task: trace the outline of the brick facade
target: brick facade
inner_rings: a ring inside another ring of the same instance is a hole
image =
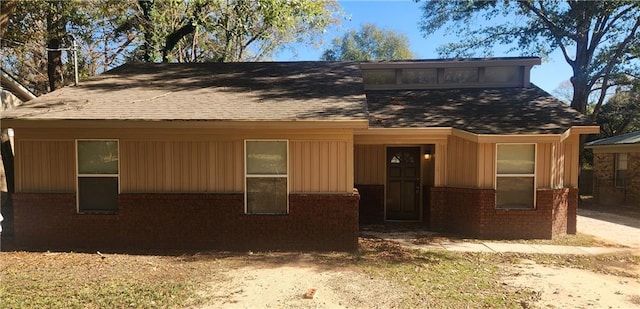
[[[362,224],[382,224],[385,222],[384,203],[385,189],[384,185],[361,185],[357,184],[355,185],[361,197],[359,210],[360,222]]]
[[[360,205],[360,224],[385,224],[385,205],[384,201],[385,195],[385,185],[362,185],[356,184],[355,186],[358,190],[361,196]],[[422,221],[428,228],[430,221],[430,212],[431,210],[429,205],[430,199],[430,187],[425,185],[422,189]]]
[[[627,180],[624,187],[615,187],[615,153],[594,153],[594,198],[596,203],[603,205],[611,205],[618,206],[622,205],[640,207],[640,152],[631,152],[628,157],[627,168]]]
[[[51,250],[71,250],[134,251],[152,249],[202,250],[331,250],[352,251],[357,249],[358,239],[358,195],[332,195],[328,194],[298,195],[292,194],[289,198],[289,215],[244,215],[243,194],[120,194],[118,210],[115,214],[77,214],[75,194],[43,194],[21,193],[14,195],[15,245],[20,248]]]
[[[559,189],[537,190],[536,209],[530,210],[503,210],[495,208],[495,189],[480,189],[437,187],[431,189],[431,229],[435,231],[449,232],[474,237],[489,239],[526,239],[533,238],[550,239],[556,236],[568,233],[575,233],[576,226],[577,189]]]

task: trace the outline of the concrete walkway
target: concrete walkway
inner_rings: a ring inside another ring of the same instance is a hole
[[[407,249],[426,250],[442,250],[462,252],[512,253],[531,253],[546,254],[569,255],[593,255],[619,253],[627,253],[638,252],[633,248],[591,247],[571,246],[546,245],[517,243],[487,242],[446,241],[430,244],[415,244],[416,240],[421,237],[436,235],[428,232],[384,232],[362,231],[360,235],[365,236],[379,238],[396,242]]]
[[[627,248],[566,246],[498,242],[456,241],[443,238],[428,244],[417,244],[416,240],[421,237],[438,235],[434,233],[425,231],[407,232],[392,232],[362,231],[361,235],[379,238],[397,242],[405,248],[423,250],[441,250],[465,252],[524,253],[559,254],[588,255],[634,252],[640,252],[640,220],[633,218],[597,211],[582,209],[578,209],[577,228],[579,233],[588,234],[609,242],[622,245]]]
[[[640,249],[640,220],[633,218],[607,213],[583,209],[578,209],[577,227],[578,233],[588,234],[607,241],[620,244],[632,248]]]

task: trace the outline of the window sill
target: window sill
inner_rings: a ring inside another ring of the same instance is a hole
[[[90,210],[86,210],[84,211],[78,211],[77,214],[80,215],[113,215],[117,214],[117,211],[99,211],[95,210],[95,211]]]
[[[513,210],[528,211],[534,211],[536,210],[535,206],[534,208],[530,208],[514,207],[505,207],[499,208],[497,207],[494,209],[499,210],[509,211]]]

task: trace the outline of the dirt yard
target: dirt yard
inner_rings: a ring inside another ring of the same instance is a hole
[[[640,257],[634,255],[587,257],[483,253],[423,252],[409,251],[392,242],[363,238],[357,254],[337,253],[202,253],[171,255],[137,255],[82,253],[0,252],[0,308],[35,307],[66,308],[139,307],[198,308],[473,308],[481,307],[526,308],[640,308]],[[313,288],[316,292],[313,298],[304,297]]]
[[[634,277],[599,273],[587,270],[538,264],[534,261],[525,259],[518,264],[506,268],[508,272],[504,279],[505,284],[517,288],[530,288],[535,290],[539,297],[531,304],[538,308],[640,308],[640,269],[637,265],[627,265],[623,271],[637,275]],[[613,269],[620,267],[609,265]]]

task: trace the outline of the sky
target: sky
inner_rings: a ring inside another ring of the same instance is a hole
[[[384,1],[367,1],[341,0],[339,2],[348,19],[342,21],[340,26],[326,32],[323,38],[324,44],[320,49],[302,45],[297,45],[294,52],[286,50],[276,55],[274,61],[294,61],[319,60],[324,49],[328,48],[331,41],[334,37],[342,36],[347,29],[359,30],[361,24],[372,23],[381,28],[389,29],[407,35],[411,44],[411,49],[419,59],[430,59],[439,58],[435,48],[446,43],[460,41],[458,37],[446,34],[442,31],[425,38],[419,30],[419,22],[423,13],[420,8],[421,4],[408,0]],[[531,72],[531,82],[551,93],[564,81],[568,80],[571,75],[571,68],[564,60],[560,52],[556,51],[540,65],[534,66]],[[493,57],[512,57],[521,55],[516,53],[508,54],[495,50]]]

